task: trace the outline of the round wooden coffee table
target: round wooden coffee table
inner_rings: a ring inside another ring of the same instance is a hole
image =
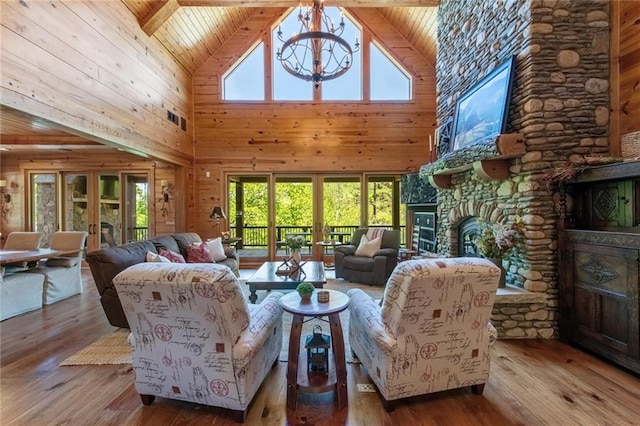
[[[342,292],[331,290],[323,290],[329,292],[329,302],[325,303],[317,302],[317,289],[313,294],[310,303],[302,304],[298,292],[290,292],[280,298],[280,304],[285,311],[293,314],[288,353],[287,388],[287,408],[296,410],[298,392],[317,393],[335,390],[338,408],[341,409],[347,405],[347,391],[345,353],[343,333],[339,314],[349,306],[349,297]],[[330,327],[334,365],[334,369],[330,369],[329,374],[307,371],[306,352],[304,354],[303,362],[299,363],[300,357],[300,337],[305,317],[323,317],[328,316]]]

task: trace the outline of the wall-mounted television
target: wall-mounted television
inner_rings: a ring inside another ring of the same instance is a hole
[[[484,139],[496,136],[506,131],[507,117],[510,101],[515,71],[516,57],[512,56],[477,83],[457,100],[451,137],[450,150],[454,151]]]

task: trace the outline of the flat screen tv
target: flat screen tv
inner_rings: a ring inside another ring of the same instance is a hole
[[[450,150],[454,151],[484,139],[496,136],[506,131],[507,117],[515,71],[516,57],[513,55],[466,92],[457,100],[451,137]]]

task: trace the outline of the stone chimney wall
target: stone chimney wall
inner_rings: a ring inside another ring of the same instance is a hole
[[[527,153],[511,161],[511,177],[502,181],[483,181],[470,171],[453,175],[453,189],[438,190],[438,253],[457,257],[457,226],[468,216],[477,216],[492,221],[513,221],[518,214],[525,224],[525,241],[508,263],[507,284],[546,295],[546,304],[510,307],[496,305],[495,322],[502,337],[557,337],[558,275],[557,253],[558,247],[556,194],[544,183],[544,174],[552,168],[577,157],[608,153],[609,0],[442,0],[438,11],[437,112],[439,126],[453,116],[457,98],[510,56],[517,55],[517,65],[507,131],[524,133]]]

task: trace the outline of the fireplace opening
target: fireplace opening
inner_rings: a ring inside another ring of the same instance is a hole
[[[481,257],[474,243],[475,239],[479,237],[481,232],[481,228],[476,216],[471,216],[461,222],[458,228],[458,252],[460,257]]]

